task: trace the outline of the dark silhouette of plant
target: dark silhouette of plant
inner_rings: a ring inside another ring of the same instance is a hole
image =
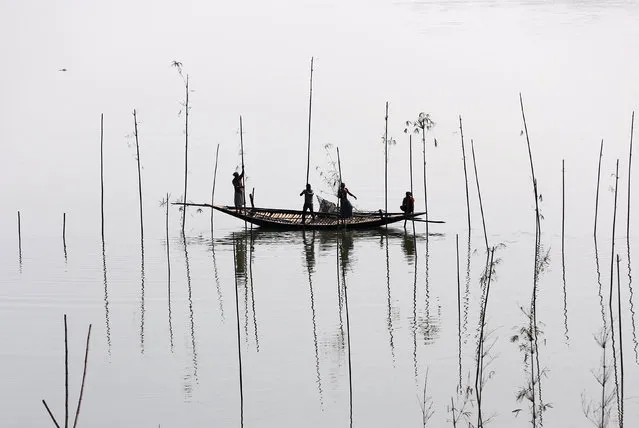
[[[594,340],[601,349],[602,354],[601,359],[601,365],[598,371],[592,371],[593,376],[601,388],[601,397],[596,401],[588,398],[582,392],[582,406],[584,414],[589,421],[597,428],[604,428],[608,426],[615,401],[616,393],[616,389],[613,384],[611,387],[612,366],[607,365],[607,346],[610,335],[610,331],[604,327],[599,334],[594,336]]]

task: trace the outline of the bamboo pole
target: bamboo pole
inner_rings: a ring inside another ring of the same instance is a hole
[[[141,165],[139,145],[138,134],[138,126],[136,112],[134,108],[133,112],[134,124],[134,132],[136,148],[137,169],[138,173],[138,181],[139,201],[140,221],[141,237],[142,253],[144,246],[144,237],[143,214],[143,200],[142,195],[141,172]]]
[[[385,160],[385,166],[384,185],[385,193],[384,191],[385,197],[385,214],[389,213],[388,212],[388,113],[389,105],[388,100],[385,105],[385,125],[384,138]]]
[[[312,56],[310,65],[309,98],[308,121],[308,132],[307,155],[306,182],[307,184],[309,183],[310,161],[311,136],[311,129],[312,107],[312,101],[313,79],[313,62],[314,60]]]
[[[211,205],[214,205],[214,199],[216,183],[216,178],[218,162],[219,147],[219,143],[217,146],[215,159],[215,163],[213,180],[211,198]],[[216,210],[211,210],[211,229],[213,232],[214,222],[214,211]]]
[[[619,173],[619,161],[618,158],[616,163],[615,182],[614,204],[613,213],[613,217],[611,239],[611,252],[610,275],[609,304],[609,310],[611,326],[612,345],[613,355],[616,398],[617,398],[617,407],[620,424],[620,428],[622,428],[623,422],[622,404],[621,402],[619,385],[617,361],[615,342],[615,335],[613,311],[613,295],[614,273],[615,249],[615,234],[616,224],[617,202],[617,197]]]
[[[67,257],[66,238],[66,213],[63,213],[63,224],[62,233],[63,247],[65,260],[66,262]]]
[[[21,220],[20,211],[18,211],[17,214],[17,220],[18,236],[19,256],[19,262],[20,266],[22,265],[22,261],[21,242]]]
[[[86,342],[84,364],[83,373],[81,385],[76,412],[74,419],[73,428],[76,428],[80,411],[83,395],[86,377],[88,361],[89,347],[92,324],[89,324],[88,332]]]
[[[472,156],[476,181],[477,188],[479,201],[480,205],[480,209],[484,234],[487,256],[489,251],[489,247],[485,222],[485,218],[483,209],[483,205],[481,196],[477,170],[475,154],[474,147],[474,141],[471,139]]]
[[[630,234],[631,194],[631,181],[632,149],[633,144],[634,124],[634,117],[635,115],[633,110],[631,121],[631,129],[629,153],[628,170],[628,181],[627,204],[627,215],[626,234],[628,254],[628,262],[630,262],[630,256],[629,258],[630,248]]]
[[[243,137],[243,124],[242,117],[240,114],[239,121],[240,131],[241,154],[242,179],[242,203],[244,212],[246,212],[245,182],[244,167],[245,169],[244,160]],[[247,227],[247,223],[245,219],[245,230]]]
[[[184,182],[184,193],[183,202],[186,203],[187,201],[188,166],[188,128],[189,106],[189,78],[188,73],[186,77],[185,88],[186,95],[185,100],[185,159]],[[186,204],[182,210],[182,233],[184,236],[185,232]]]
[[[468,181],[466,161],[464,139],[463,135],[462,118],[460,114],[459,118],[461,141],[464,171],[466,200],[467,210],[468,232],[470,237],[471,229],[471,217],[469,201],[469,194]]]
[[[42,402],[45,408],[53,422],[56,427],[56,428],[60,428],[60,427],[57,421],[51,411],[45,400],[43,398]]]
[[[426,240],[428,244],[429,231],[428,220],[428,211],[427,188],[427,175],[426,152],[426,145],[425,136],[426,126],[425,123],[422,129],[423,156],[423,168],[424,190],[425,216],[426,224]],[[428,269],[428,264],[426,261],[426,269]]]
[[[525,115],[522,95],[519,93],[520,105],[524,127],[529,158],[535,205],[535,243],[534,262],[533,287],[531,301],[531,323],[530,328],[533,340],[531,346],[531,365],[531,384],[533,389],[532,394],[532,419],[533,427],[543,423],[543,415],[541,412],[537,416],[536,397],[539,397],[539,408],[543,409],[541,378],[538,350],[538,336],[536,306],[538,279],[539,275],[538,268],[540,247],[541,231],[539,205],[539,198],[530,142]],[[536,396],[534,388],[535,384],[535,368],[537,372],[537,387],[538,395]]]
[[[100,123],[100,173],[101,195],[101,232],[102,240],[104,241],[105,232],[104,231],[104,222],[105,224],[104,217],[104,168],[103,145],[103,114],[101,114]]]
[[[597,223],[598,213],[599,191],[600,184],[601,166],[602,156],[603,152],[604,140],[602,139],[601,141],[599,158],[598,165],[597,181],[596,190],[595,210],[594,221],[594,228],[593,233],[596,241]]]

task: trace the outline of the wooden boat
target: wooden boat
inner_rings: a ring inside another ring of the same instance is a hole
[[[415,219],[419,221],[425,221],[415,218],[425,214],[423,211],[410,214],[398,213],[390,213],[384,214],[381,210],[377,212],[354,212],[352,217],[345,219],[336,214],[316,212],[314,221],[309,212],[306,213],[304,225],[302,221],[302,211],[293,210],[250,207],[242,208],[238,210],[232,206],[228,206],[204,204],[188,204],[183,205],[205,207],[209,207],[260,227],[274,229],[325,230],[342,228],[349,229],[370,229],[402,221]],[[440,221],[428,221],[435,223],[443,223]]]

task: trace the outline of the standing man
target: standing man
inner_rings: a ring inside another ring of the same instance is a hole
[[[234,187],[234,205],[237,213],[240,211],[244,204],[244,186],[243,184],[244,170],[242,167],[242,173],[238,175],[238,171],[233,173],[234,179],[233,177],[232,183]]]
[[[302,216],[302,224],[306,223],[305,222],[305,214],[307,209],[309,209],[312,216],[312,221],[316,220],[313,207],[313,199],[314,193],[312,189],[310,184],[307,183],[305,189],[300,194],[300,196],[304,195],[304,202]]]

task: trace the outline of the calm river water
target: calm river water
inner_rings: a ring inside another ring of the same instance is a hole
[[[639,3],[632,1],[479,1],[249,1],[232,3],[164,2],[61,5],[38,1],[0,4],[1,45],[11,64],[2,70],[0,230],[0,412],[3,426],[45,426],[51,423],[41,401],[45,399],[59,422],[64,422],[64,313],[68,316],[71,416],[76,412],[88,325],[92,326],[86,383],[78,427],[297,426],[421,427],[425,408],[429,427],[453,426],[453,402],[459,426],[477,425],[477,340],[484,337],[482,416],[494,427],[531,427],[530,403],[516,396],[529,383],[530,356],[524,341],[534,281],[535,200],[518,94],[522,92],[539,194],[542,255],[546,257],[537,292],[538,354],[533,369],[542,369],[543,426],[587,427],[584,405],[602,395],[597,379],[603,351],[594,338],[614,319],[619,391],[623,356],[623,417],[627,427],[639,424],[639,364],[632,268],[638,242],[636,190],[628,201],[631,114],[639,105]],[[188,209],[185,238],[181,237],[180,210],[170,205],[167,241],[163,199],[180,200],[184,191],[185,77],[189,76],[188,200],[210,203],[218,143],[215,203],[232,204],[231,173],[240,168],[239,118],[242,114],[247,187],[260,207],[301,208],[306,169],[309,58],[313,56],[314,68],[310,182],[321,197],[335,199],[326,180],[340,149],[341,172],[362,211],[384,208],[384,109],[389,101],[388,211],[396,211],[412,177],[417,209],[425,207],[422,137],[413,135],[411,178],[407,123],[426,111],[437,124],[426,136],[429,218],[446,222],[430,225],[428,237],[424,223],[363,232],[326,233],[247,230],[241,221],[216,213],[212,230],[209,210]],[[486,251],[475,170],[479,179],[488,245],[496,249],[482,337],[479,329]],[[141,246],[133,109],[137,112],[144,205],[144,240]],[[100,194],[100,116],[104,115],[104,248],[101,237]],[[463,118],[472,229],[469,236],[459,116]],[[603,138],[597,240],[593,239],[598,161]],[[614,248],[612,238],[616,159],[620,159]],[[614,400],[608,426],[618,426],[619,410]],[[612,342],[607,340],[606,365],[612,367]],[[615,377],[611,371],[606,393],[614,394]],[[562,159],[565,163],[565,205],[562,201]],[[562,255],[562,206],[565,212],[564,259]],[[478,166],[472,168],[471,138]],[[63,212],[66,216],[65,244],[62,239]],[[171,61],[181,61],[181,75]],[[242,379],[241,403],[238,336]]]

